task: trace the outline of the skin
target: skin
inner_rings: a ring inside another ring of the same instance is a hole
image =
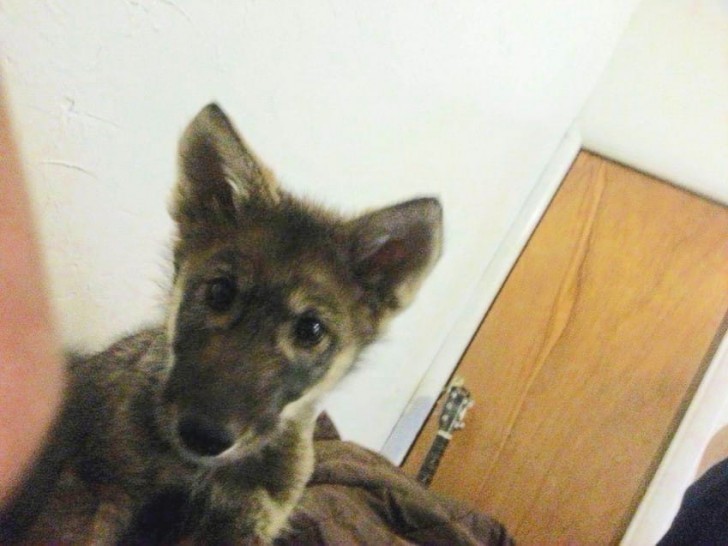
[[[710,468],[724,459],[728,457],[728,424],[720,429],[711,439],[704,453],[697,472],[697,477],[701,476]]]
[[[7,500],[44,438],[60,403],[64,377],[57,336],[49,307],[40,251],[31,217],[30,206],[24,183],[24,176],[17,147],[13,139],[7,105],[2,88],[0,88],[0,323],[0,438],[0,504]]]

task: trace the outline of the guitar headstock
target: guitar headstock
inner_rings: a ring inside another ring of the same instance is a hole
[[[468,390],[463,386],[461,382],[456,381],[449,386],[446,393],[446,397],[441,415],[439,421],[439,431],[445,433],[450,434],[455,430],[464,428],[464,416],[474,403]]]

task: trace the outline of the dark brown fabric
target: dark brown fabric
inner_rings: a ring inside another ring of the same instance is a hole
[[[279,546],[306,544],[355,544],[500,545],[513,544],[503,526],[487,516],[475,512],[462,504],[427,490],[383,457],[357,445],[339,440],[331,421],[325,416],[319,419],[316,438],[316,468],[299,506],[291,519],[289,532],[275,543]]]

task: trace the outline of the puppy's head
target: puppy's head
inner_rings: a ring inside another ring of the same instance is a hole
[[[408,302],[439,255],[441,238],[441,206],[432,198],[417,199],[347,220],[296,199],[280,189],[269,171],[258,161],[217,105],[208,105],[193,119],[180,142],[179,177],[171,209],[179,230],[175,251],[175,279],[168,323],[173,360],[163,399],[163,411],[174,440],[185,455],[199,461],[228,460],[260,446],[283,423],[300,418],[319,394],[331,387],[350,367],[362,348],[375,339],[384,321]]]

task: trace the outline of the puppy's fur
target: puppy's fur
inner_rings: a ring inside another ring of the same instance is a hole
[[[241,542],[251,537],[269,543],[281,532],[311,473],[313,463],[312,432],[316,400],[346,373],[362,349],[376,338],[387,319],[407,304],[440,253],[441,207],[435,198],[418,199],[347,220],[297,199],[280,189],[270,173],[253,155],[224,114],[214,103],[203,109],[190,124],[180,143],[179,176],[170,210],[179,230],[174,252],[174,279],[166,324],[128,337],[94,357],[69,359],[71,381],[64,409],[44,453],[0,525],[6,539],[34,542],[49,540],[106,544],[127,540],[154,500],[174,498],[182,506],[180,528],[203,542]]]

